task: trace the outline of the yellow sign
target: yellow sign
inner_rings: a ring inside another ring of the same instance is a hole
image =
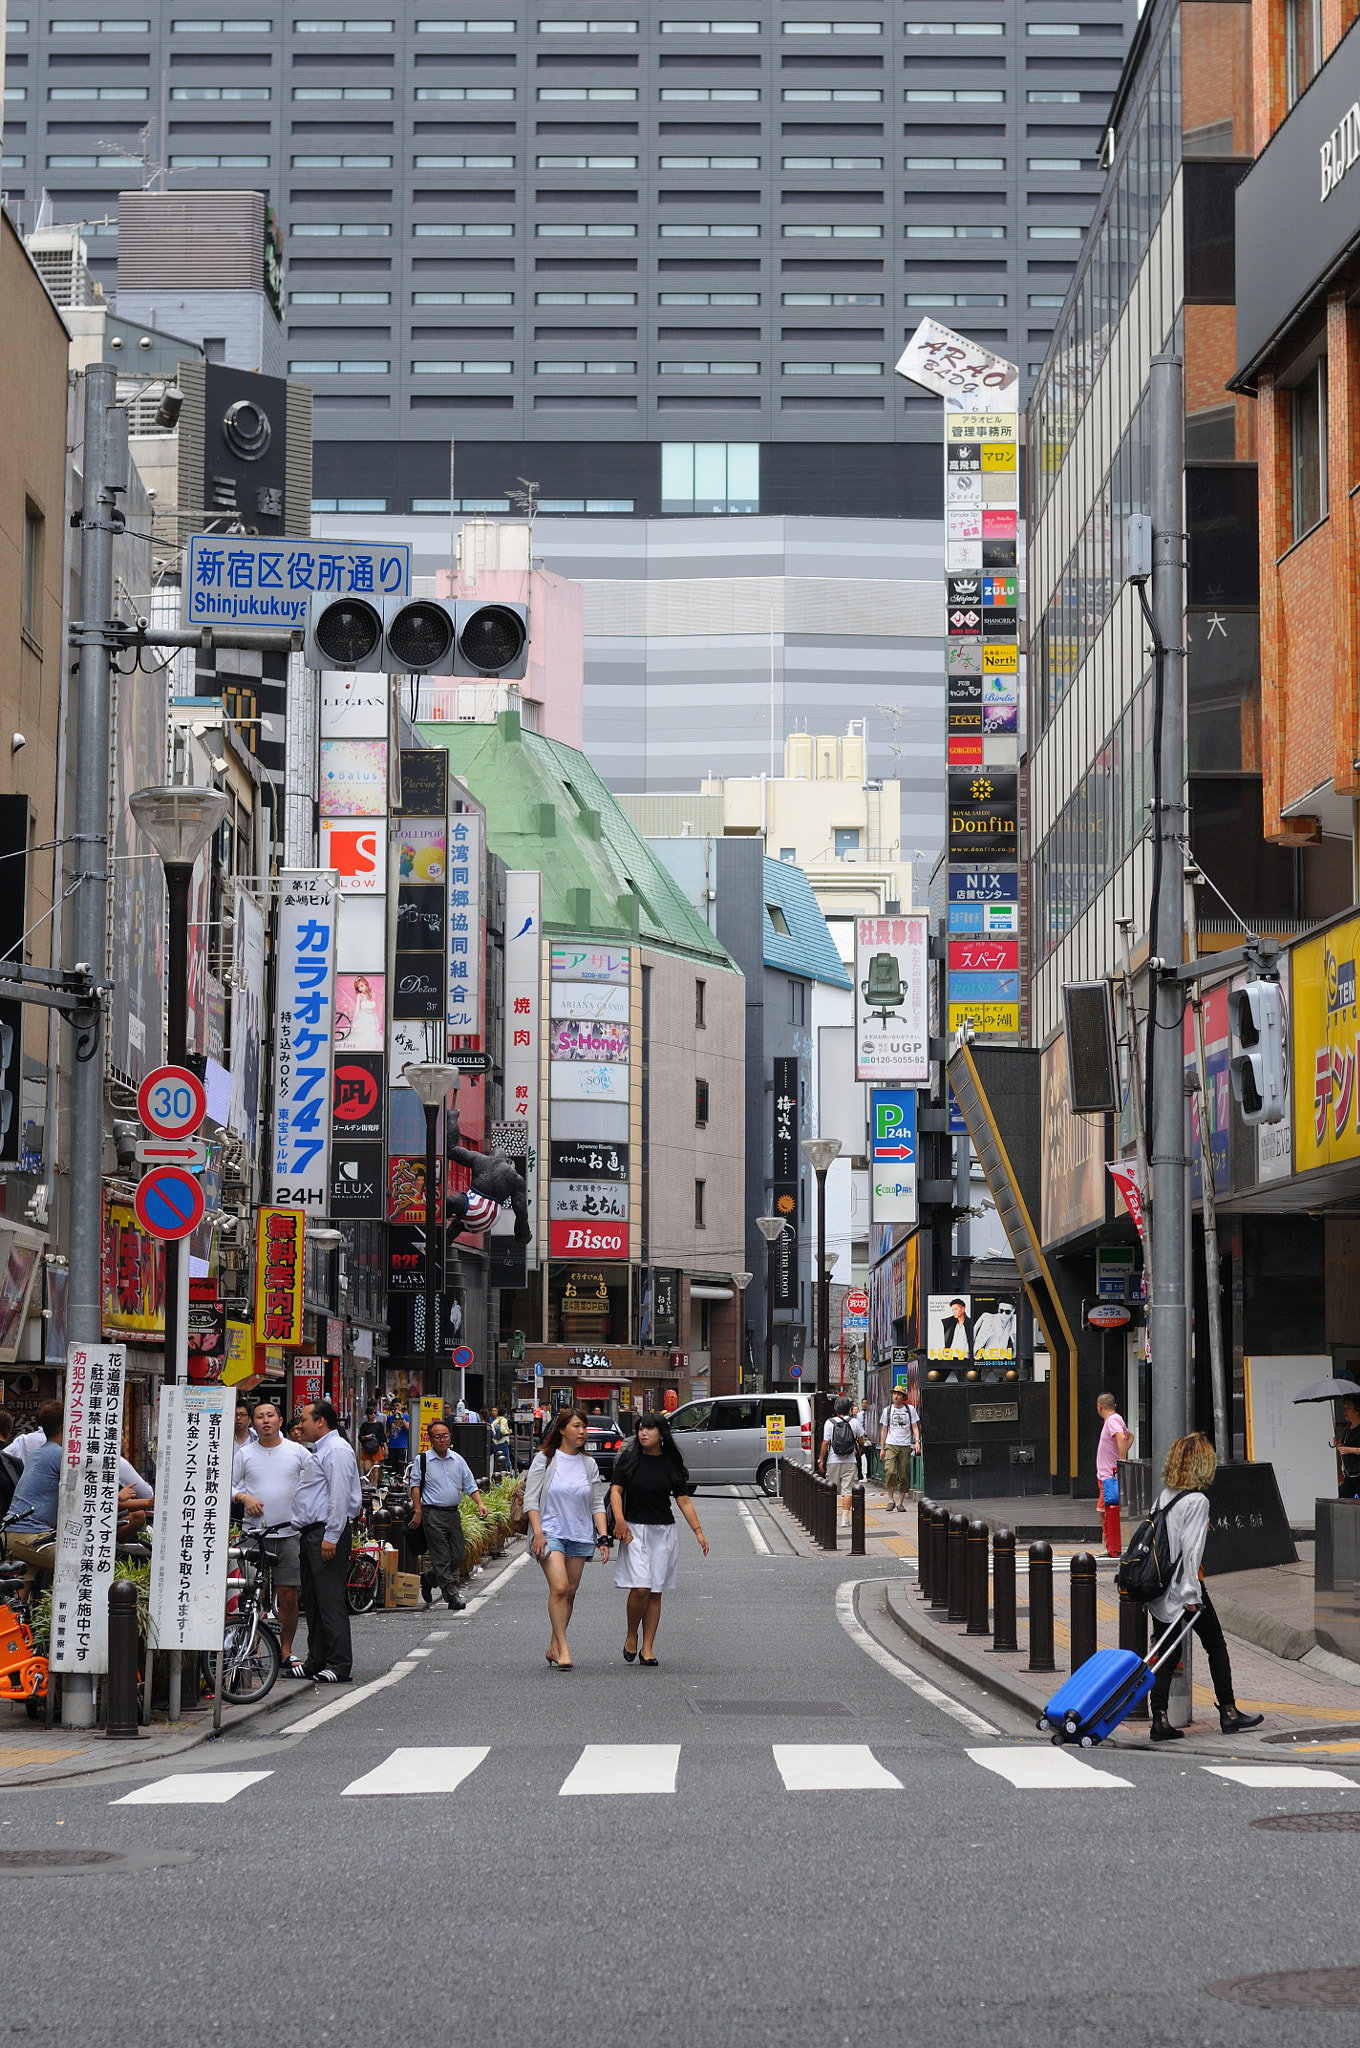
[[[983,673],[1018,672],[1018,643],[1014,641],[986,643],[983,648]]]
[[[1012,445],[988,445],[981,450],[981,467],[983,471],[1005,471],[1014,472],[1017,467],[1016,448]]]
[[[417,1438],[411,1448],[413,1455],[430,1449],[430,1426],[443,1419],[444,1407],[440,1396],[422,1395],[419,1401]]]
[[[1360,1092],[1357,1073],[1357,956],[1360,952],[1360,920],[1352,920],[1292,949],[1293,1123],[1294,1168],[1298,1172],[1360,1156]]]
[[[773,1456],[781,1456],[785,1454],[785,1421],[782,1416],[770,1414],[766,1418],[767,1453]]]
[[[223,1385],[236,1386],[257,1376],[253,1328],[252,1323],[228,1319],[226,1325],[226,1352],[222,1375]]]
[[[949,1030],[952,1034],[966,1022],[971,1024],[977,1033],[1018,1035],[1019,1029],[1019,1003],[991,1002],[961,1002],[949,1004]]]
[[[991,441],[1008,442],[1013,445],[1018,442],[1018,413],[955,413],[946,411],[944,415],[946,443],[965,441]]]
[[[262,1207],[257,1213],[254,1334],[257,1344],[300,1346],[303,1340],[304,1234],[305,1211],[292,1207]]]

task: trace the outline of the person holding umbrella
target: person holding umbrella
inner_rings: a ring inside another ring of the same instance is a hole
[[[1331,1442],[1337,1452],[1339,1489],[1338,1494],[1340,1499],[1360,1499],[1360,1390],[1342,1399],[1344,1425]]]

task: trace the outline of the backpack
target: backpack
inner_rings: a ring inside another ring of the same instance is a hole
[[[856,1437],[850,1420],[845,1417],[837,1417],[833,1422],[831,1440],[831,1450],[838,1461],[847,1461],[855,1455],[856,1447]]]
[[[1174,1573],[1176,1561],[1170,1550],[1168,1519],[1171,1507],[1186,1495],[1183,1491],[1175,1493],[1165,1505],[1155,1509],[1137,1528],[1126,1549],[1115,1576],[1116,1587],[1132,1600],[1145,1604],[1159,1598],[1165,1591]]]

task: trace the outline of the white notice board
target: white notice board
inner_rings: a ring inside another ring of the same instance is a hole
[[[221,1645],[226,1592],[227,1546],[233,1448],[234,1391],[222,1385],[179,1384],[160,1388],[157,1473],[150,1604],[151,1637],[156,1650],[217,1649]]]
[[[1313,1526],[1317,1497],[1334,1497],[1337,1487],[1335,1454],[1329,1446],[1334,1430],[1334,1410],[1329,1402],[1293,1406],[1295,1396],[1308,1385],[1333,1377],[1333,1364],[1329,1355],[1251,1357],[1244,1359],[1247,1458],[1253,1462],[1272,1463],[1290,1525]]]

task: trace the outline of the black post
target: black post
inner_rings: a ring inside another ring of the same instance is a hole
[[[765,1307],[764,1391],[769,1392],[773,1383],[773,1321],[775,1274],[775,1244],[767,1241],[767,1262]]]
[[[923,1598],[928,1602],[931,1596],[934,1555],[933,1550],[933,1518],[936,1511],[934,1503],[923,1496],[917,1503],[918,1531],[918,1587]]]
[[[137,1588],[131,1580],[115,1580],[110,1587],[108,1597],[108,1666],[105,1695],[105,1731],[107,1739],[132,1739],[139,1734]]]
[[[830,1416],[828,1307],[830,1284],[825,1272],[826,1231],[825,1224],[827,1168],[816,1173],[817,1191],[817,1269],[814,1279],[817,1328],[816,1382],[813,1403],[813,1436],[814,1458],[819,1452],[826,1423]]]
[[[994,1618],[993,1649],[997,1651],[1014,1651],[1018,1650],[1016,1600],[1016,1543],[1014,1531],[1008,1528],[997,1530],[993,1540],[993,1560]]]
[[[428,1395],[437,1392],[432,1383],[435,1369],[437,1306],[436,1266],[436,1245],[440,1238],[442,1205],[440,1201],[436,1133],[440,1104],[425,1104],[425,1314],[423,1392]],[[411,1456],[415,1455],[417,1445],[412,1437]]]
[[[850,1554],[854,1556],[866,1556],[865,1541],[865,1487],[860,1481],[851,1488],[851,1531]]]
[[[1048,1543],[1040,1541],[1028,1546],[1029,1570],[1028,1592],[1030,1649],[1029,1668],[1036,1671],[1055,1671],[1054,1648],[1052,1549]]]
[[[1146,1658],[1148,1645],[1147,1607],[1131,1599],[1121,1588],[1119,1594],[1119,1648],[1133,1651],[1139,1657]],[[1150,1719],[1149,1702],[1145,1699],[1130,1711],[1129,1718]]]
[[[932,1612],[946,1611],[949,1605],[948,1592],[948,1547],[949,1513],[945,1507],[939,1505],[935,1510],[931,1532],[932,1550],[932,1561],[930,1607]]]
[[[836,1551],[838,1543],[837,1521],[838,1513],[838,1498],[835,1483],[828,1480],[818,1482],[822,1491],[823,1536],[823,1547],[831,1551]]]
[[[1071,1667],[1073,1672],[1095,1655],[1097,1646],[1096,1601],[1097,1571],[1094,1555],[1082,1552],[1073,1556],[1070,1567],[1071,1607]]]
[[[968,1521],[966,1538],[967,1634],[986,1636],[989,1632],[989,1528],[980,1518]]]
[[[168,904],[167,962],[166,969],[167,1028],[166,1063],[183,1067],[187,1055],[188,977],[188,907],[194,864],[168,861],[164,866]],[[179,1339],[179,1278],[181,1243],[177,1239],[164,1244],[165,1274],[163,1381],[172,1386],[176,1380]]]
[[[966,1623],[968,1617],[966,1571],[966,1545],[969,1518],[961,1512],[949,1515],[947,1545],[948,1573],[948,1604],[947,1617],[950,1622]]]

